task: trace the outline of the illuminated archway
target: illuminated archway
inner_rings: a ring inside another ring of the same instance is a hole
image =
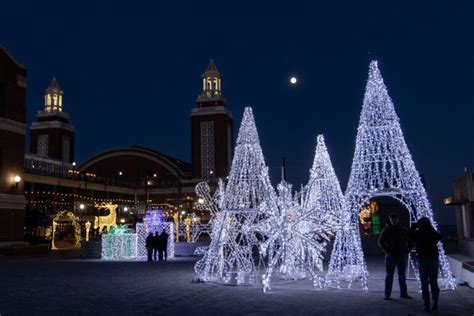
[[[53,227],[52,232],[52,248],[53,250],[60,249],[56,246],[55,241],[55,237],[56,227],[61,218],[66,217],[71,220],[74,231],[75,241],[74,245],[75,247],[79,247],[80,246],[81,236],[81,227],[75,216],[72,212],[65,210],[66,211],[61,211],[56,214],[53,218],[53,224],[52,222]]]

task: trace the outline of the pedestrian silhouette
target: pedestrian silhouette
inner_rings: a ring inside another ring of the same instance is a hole
[[[425,311],[437,310],[440,290],[437,282],[439,269],[439,260],[438,243],[442,237],[440,233],[436,231],[427,217],[421,217],[415,225],[410,228],[409,235],[415,245],[418,259],[419,273],[420,278]],[[431,297],[434,305],[430,306],[430,298],[429,285],[431,288]]]
[[[147,251],[148,260],[149,262],[152,261],[153,243],[153,237],[154,239],[152,232],[151,234],[150,232],[145,241],[145,244]]]
[[[163,230],[159,237],[159,259],[161,262],[164,258],[165,261],[167,261],[167,247],[168,239],[169,235],[167,234],[165,230]]]
[[[159,242],[160,244],[159,238],[160,240],[158,232],[155,232],[155,234],[153,238],[153,255],[154,261],[157,261],[157,256],[159,253]]]
[[[392,212],[389,217],[390,219],[386,226],[382,231],[379,238],[379,246],[384,250],[385,254],[386,277],[385,280],[385,295],[384,299],[390,299],[392,289],[394,272],[396,267],[398,272],[398,276],[400,291],[400,297],[408,299],[413,298],[408,295],[406,281],[406,271],[408,260],[408,254],[411,248],[411,244],[408,235],[408,230],[400,225],[398,214]]]

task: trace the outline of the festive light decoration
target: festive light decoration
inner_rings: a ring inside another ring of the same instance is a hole
[[[342,287],[353,288],[353,283],[360,281],[360,288],[364,290],[368,290],[367,282],[368,274],[361,245],[361,242],[358,228],[352,219],[352,214],[346,207],[339,217],[335,232],[335,238],[329,264],[327,273],[325,279],[325,285],[329,287],[335,287],[340,288]]]
[[[292,196],[292,186],[283,179],[278,186],[278,214],[274,214],[267,219],[262,221],[259,226],[259,232],[268,238],[260,245],[262,252],[267,253],[268,263],[266,271],[262,278],[263,293],[270,290],[271,278],[275,272],[280,279],[293,280],[304,279],[308,273],[315,286],[323,287],[323,280],[317,273],[323,270],[323,254],[326,249],[328,227],[323,218],[316,213],[314,209],[302,209],[299,202]]]
[[[175,257],[174,240],[174,226],[172,222],[165,222],[163,214],[161,210],[149,210],[144,216],[143,223],[136,223],[136,233],[132,233],[128,227],[123,225],[112,226],[107,234],[102,234],[102,258],[108,260],[117,260],[132,259],[145,260],[147,257],[147,251],[145,245],[145,241],[148,234],[157,232],[159,235],[164,229],[168,235],[167,254],[167,259],[172,259]]]
[[[56,241],[55,239],[57,223],[64,217],[68,218],[71,222],[74,228],[75,241],[74,244],[75,248],[80,246],[81,238],[81,227],[75,216],[72,212],[65,210],[66,211],[61,211],[56,214],[53,218],[52,227],[53,225],[52,232],[52,242],[51,249],[55,250],[58,249],[55,243]]]
[[[341,190],[339,181],[335,173],[325,142],[323,135],[318,135],[317,142],[313,164],[310,170],[310,176],[309,181],[304,190],[303,203],[302,207],[308,214],[311,217],[325,225],[327,229],[326,234],[333,232],[339,218],[345,206],[344,201],[344,196]]]
[[[179,216],[178,212],[177,212],[173,214],[173,218],[175,227],[174,229],[176,236],[175,235],[176,241],[177,242],[179,242],[180,231],[179,220]]]
[[[122,229],[116,229],[115,227],[111,229],[111,233],[106,234],[102,234],[101,238],[102,244],[102,259],[109,260],[116,260],[137,259],[137,234],[131,233],[127,233]]]
[[[246,107],[237,140],[235,152],[227,186],[223,190],[224,194],[220,203],[220,211],[216,212],[212,231],[211,244],[201,260],[196,263],[195,270],[198,276],[205,281],[214,281],[226,284],[253,284],[258,280],[257,268],[262,258],[254,259],[252,250],[257,250],[259,243],[256,232],[260,221],[275,212],[277,207],[275,193],[271,185],[260,144],[251,108]]]
[[[89,241],[90,231],[91,224],[88,220],[85,224],[86,232],[86,241]]]
[[[186,232],[186,241],[189,242],[191,241],[191,220],[188,216],[185,220]]]
[[[351,211],[350,222],[344,225],[352,228],[352,232],[345,231],[344,238],[341,238],[340,243],[354,242],[354,248],[358,254],[360,248],[360,237],[358,227],[358,216],[361,209],[370,199],[380,196],[389,196],[401,202],[410,213],[411,223],[424,216],[429,218],[434,226],[437,227],[426,192],[409,150],[406,144],[394,106],[384,83],[376,61],[372,61],[370,65],[369,74],[360,118],[352,167],[346,194],[349,210]],[[454,288],[455,284],[441,241],[438,245],[440,264],[440,281],[447,288]],[[354,259],[347,252],[345,255],[336,253],[336,258],[348,257]],[[360,257],[356,264],[360,264]]]
[[[293,279],[304,278],[308,273],[314,286],[323,287],[323,279],[318,275],[323,269],[323,255],[326,250],[327,240],[336,226],[338,220],[345,206],[344,199],[339,183],[335,173],[322,135],[318,135],[313,165],[310,171],[310,178],[307,186],[303,188],[300,194],[300,202],[292,196],[291,186],[283,180],[278,186],[278,205],[279,215],[270,217],[270,220],[266,221],[271,230],[263,233],[268,239],[262,244],[262,248],[269,243],[275,243],[268,253],[268,267],[262,282],[264,292],[270,289],[270,278],[274,267],[278,267],[280,278]]]
[[[117,226],[116,221],[116,209],[118,208],[118,204],[114,204],[105,202],[106,203],[96,204],[95,207],[100,209],[104,208],[109,210],[109,215],[105,216],[95,216],[94,221],[94,229],[100,228],[98,229],[101,233],[105,227],[107,227],[107,231],[110,231],[111,227],[116,226]]]
[[[156,233],[160,234],[164,229],[168,235],[167,250],[167,258],[172,260],[175,256],[174,224],[171,222],[166,222],[161,209],[147,211],[144,216],[143,223],[136,223],[137,247],[137,258],[142,260],[147,258],[147,251],[145,245],[145,240],[149,233]]]
[[[192,232],[191,233],[191,238],[190,242],[194,243],[198,241],[200,236],[204,234],[207,234],[210,238],[212,235],[212,224],[210,223],[204,224],[200,223],[198,224],[193,224],[191,227]]]

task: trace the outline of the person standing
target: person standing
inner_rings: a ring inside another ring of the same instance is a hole
[[[430,220],[426,217],[421,217],[415,225],[410,228],[409,234],[411,239],[415,244],[418,260],[419,272],[425,311],[437,310],[440,290],[438,285],[439,257],[438,244],[442,237],[440,233],[433,227]],[[430,306],[430,298],[429,285],[431,288],[431,297],[434,305]]]
[[[156,263],[157,259],[157,255],[159,255],[160,239],[158,232],[156,231],[154,236],[153,239],[153,259]]]
[[[408,254],[411,248],[411,244],[408,235],[408,230],[400,225],[399,220],[399,216],[395,213],[391,213],[389,216],[389,222],[387,222],[387,226],[381,232],[378,243],[385,253],[385,265],[386,269],[385,288],[385,294],[384,299],[389,300],[391,295],[392,289],[394,272],[396,267],[398,272],[398,276],[400,291],[400,298],[413,299],[408,294],[406,282],[406,271],[408,260]]]
[[[153,240],[154,238],[152,232],[151,234],[150,232],[145,241],[145,245],[147,250],[148,260],[150,263],[152,260],[153,244]]]
[[[165,230],[163,230],[159,237],[160,238],[160,242],[159,247],[160,247],[159,251],[160,251],[159,255],[159,259],[161,262],[164,258],[164,261],[167,261],[167,251],[168,235]]]

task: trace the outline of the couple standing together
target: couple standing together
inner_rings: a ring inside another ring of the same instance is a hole
[[[425,311],[438,310],[439,290],[437,281],[439,268],[439,256],[437,243],[442,239],[440,233],[435,230],[428,218],[424,217],[420,218],[417,223],[408,230],[400,225],[398,214],[392,213],[386,227],[382,231],[379,238],[379,244],[385,253],[386,278],[385,279],[385,299],[389,300],[391,295],[394,272],[396,267],[398,271],[398,275],[400,290],[400,298],[412,299],[408,294],[406,282],[406,272],[408,261],[408,255],[414,245],[415,246],[418,260],[418,265]],[[430,296],[429,287],[431,287],[431,299]]]
[[[148,257],[148,261],[157,261],[157,253],[159,261],[163,261],[163,259],[167,262],[167,252],[168,234],[163,230],[160,235],[155,231],[154,237],[151,231],[145,241],[145,243],[147,250]]]

